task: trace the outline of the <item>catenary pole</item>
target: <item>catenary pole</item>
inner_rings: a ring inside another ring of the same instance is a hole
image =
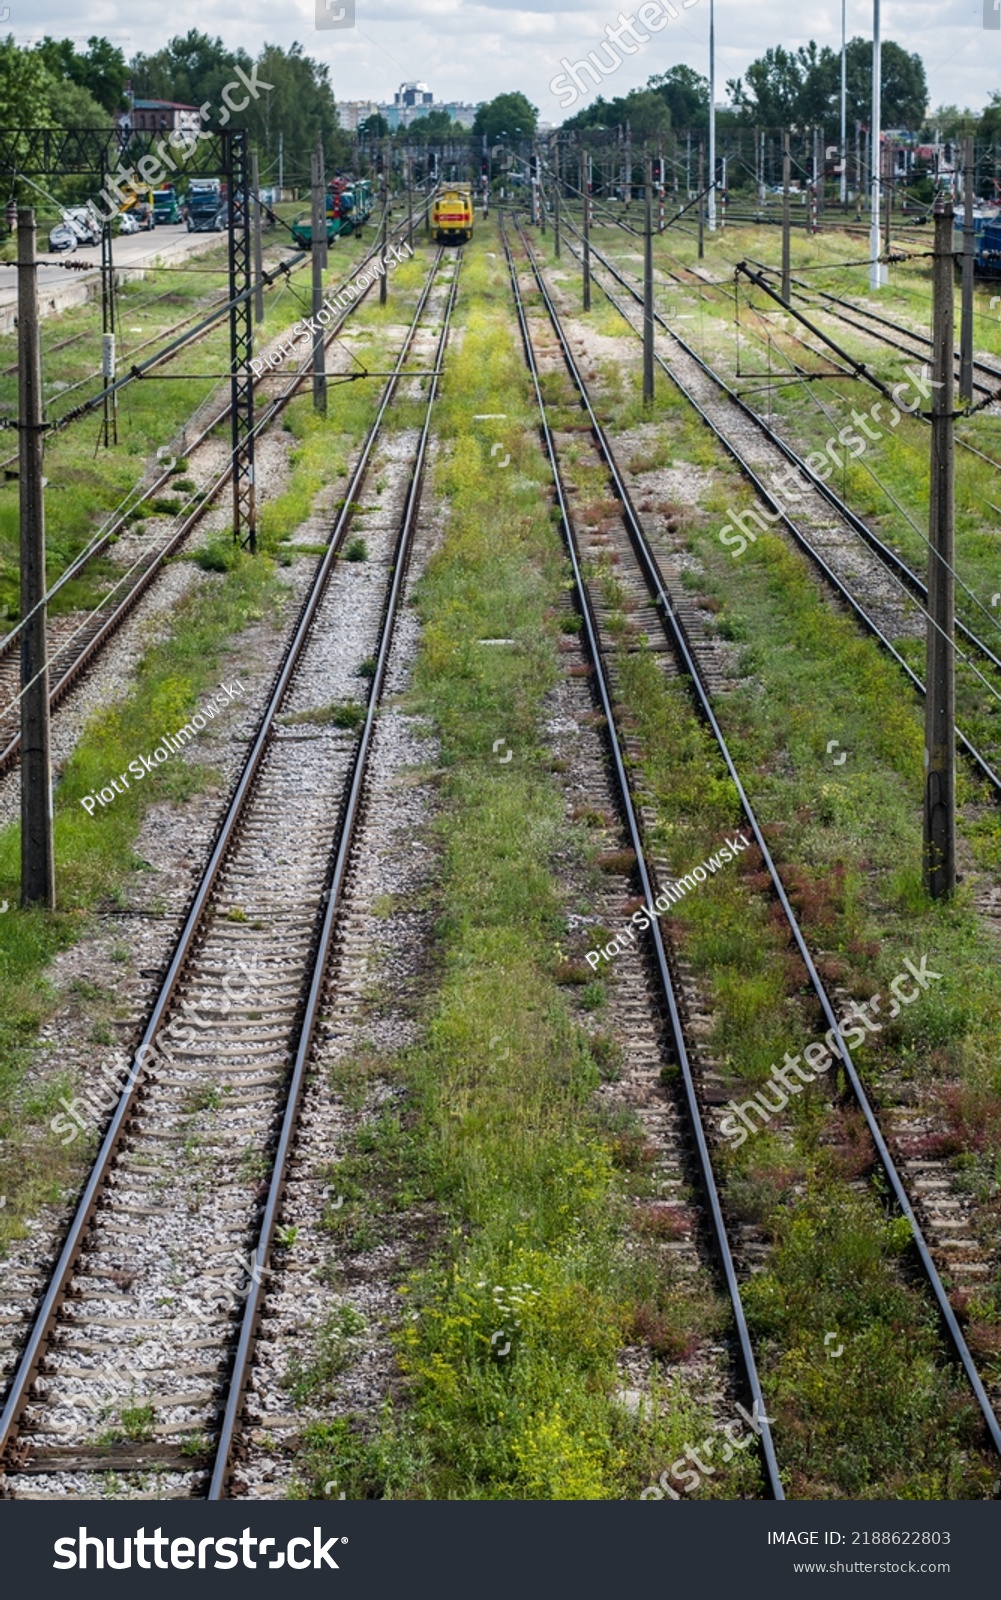
[[[963,194],[964,212],[961,297],[960,364],[960,396],[967,404],[973,405],[973,319],[974,295],[974,197],[975,161],[973,136],[967,134],[964,138],[963,163]]]
[[[21,904],[55,909],[55,891],[52,808],[47,631],[43,473],[44,430],[37,283],[35,214],[32,208],[18,209],[18,291],[20,586],[21,616],[26,618],[21,637]]]
[[[926,890],[934,899],[948,898],[955,888],[955,746],[954,555],[954,445],[953,386],[954,361],[953,210],[951,200],[940,196],[935,205],[935,237],[933,267],[933,317],[931,446],[928,583],[928,616],[926,654],[924,842],[923,876]]]

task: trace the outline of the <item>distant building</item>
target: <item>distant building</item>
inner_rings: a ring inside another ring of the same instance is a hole
[[[472,127],[480,103],[445,102],[433,108],[447,111],[454,121],[461,123],[465,127]]]
[[[394,96],[394,104],[402,111],[406,109],[419,107],[429,109],[433,106],[433,95],[426,83],[419,81],[402,83]]]
[[[339,124],[342,129],[352,132],[357,132],[359,125],[370,116],[377,114],[385,114],[379,104],[370,100],[356,100],[354,101],[340,101],[336,102]]]
[[[130,112],[118,115],[119,125],[145,131],[170,131],[198,132],[203,126],[199,108],[181,103],[164,100],[136,98],[133,103]]]
[[[454,101],[437,103],[429,86],[421,81],[410,81],[400,85],[391,102],[356,101],[336,102],[340,126],[348,132],[357,132],[359,125],[372,115],[379,114],[385,119],[390,131],[408,127],[432,111],[445,111],[455,121],[467,128],[472,126],[479,104]]]

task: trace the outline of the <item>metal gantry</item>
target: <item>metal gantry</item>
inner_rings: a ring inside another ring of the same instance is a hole
[[[216,132],[200,131],[196,161],[191,164],[192,175],[218,174],[226,180],[228,195],[228,259],[230,311],[230,360],[234,539],[254,551],[256,546],[254,460],[252,298],[254,293],[251,224],[249,135],[246,129],[226,129]],[[27,127],[0,129],[0,169],[12,178],[87,176],[96,178],[98,188],[116,168],[125,176],[149,156],[163,164],[164,131],[108,127],[60,129]],[[177,168],[183,159],[179,158],[168,163]]]

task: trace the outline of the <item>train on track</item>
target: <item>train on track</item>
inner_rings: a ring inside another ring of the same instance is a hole
[[[993,207],[988,210],[974,212],[974,240],[973,245],[975,274],[986,278],[1001,278],[1001,214]],[[957,271],[961,269],[960,254],[963,248],[963,232],[964,220],[962,207],[958,206],[955,213],[954,226]]]
[[[470,188],[462,186],[449,186],[435,199],[432,208],[432,227],[435,239],[441,243],[464,243],[472,238],[474,223],[474,212],[472,192]]]
[[[332,243],[337,236],[358,233],[371,214],[372,206],[372,183],[368,180],[353,181],[339,177],[327,185],[325,209],[327,242]],[[293,237],[300,248],[309,248],[312,241],[312,224],[311,211],[301,213],[292,226]]]

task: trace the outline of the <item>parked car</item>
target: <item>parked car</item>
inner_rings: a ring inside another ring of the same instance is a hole
[[[64,220],[52,228],[49,233],[49,249],[54,252],[69,251],[75,251],[79,242],[75,230]]]
[[[126,235],[137,234],[141,231],[139,221],[133,212],[125,212],[120,217],[120,225],[119,229],[120,233]]]
[[[63,213],[63,219],[74,231],[79,243],[89,246],[97,246],[100,242],[100,226],[88,206],[68,207]]]

